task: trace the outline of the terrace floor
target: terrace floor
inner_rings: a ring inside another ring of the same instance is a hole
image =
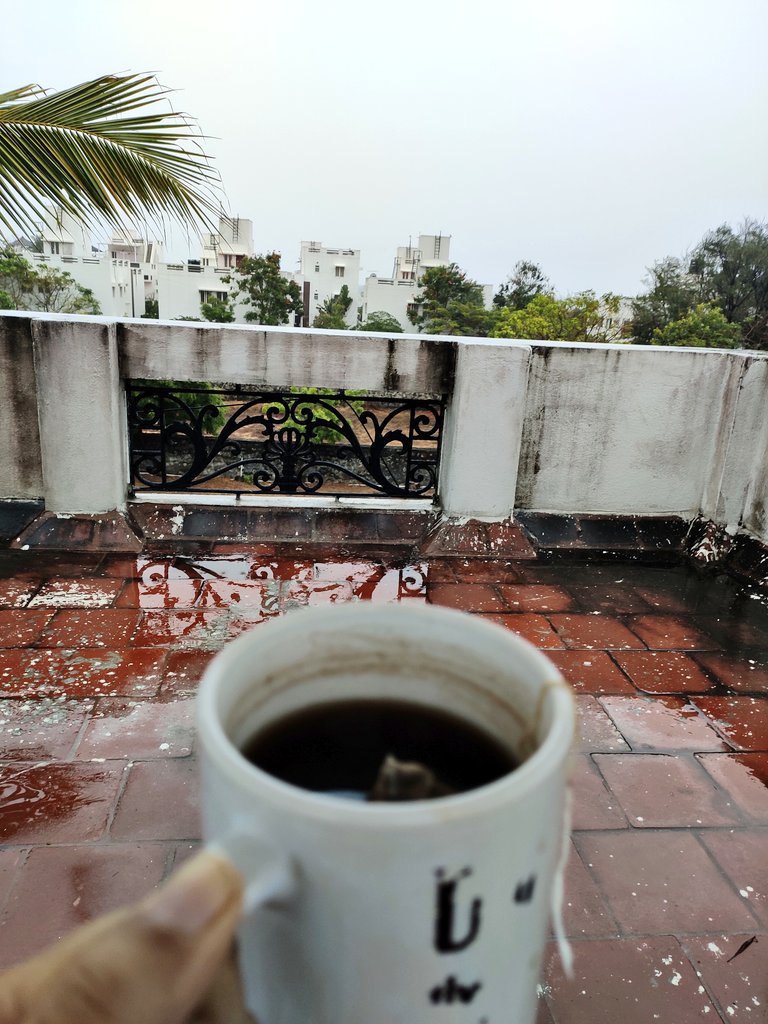
[[[496,559],[439,558],[410,565],[393,549],[299,546],[214,546],[206,554],[127,557],[0,551],[0,967],[26,957],[79,923],[147,892],[194,848],[199,837],[192,702],[206,661],[232,636],[298,605],[353,601],[426,601],[456,607],[501,623],[545,650],[575,688],[581,712],[581,740],[574,758],[574,819],[564,918],[575,952],[575,978],[564,979],[554,947],[548,951],[538,1024],[688,1024],[694,1020],[768,1022],[768,611],[765,594],[722,577],[634,564],[571,565]]]

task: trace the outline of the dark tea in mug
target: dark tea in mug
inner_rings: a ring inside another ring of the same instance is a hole
[[[305,790],[357,800],[390,801],[438,798],[472,790],[493,782],[512,772],[518,763],[507,747],[486,731],[452,713],[405,701],[380,699],[356,699],[317,704],[285,716],[259,730],[243,747],[243,755],[260,769],[277,778]]]

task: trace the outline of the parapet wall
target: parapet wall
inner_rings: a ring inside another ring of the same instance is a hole
[[[734,531],[741,529],[768,543],[768,356],[758,353],[613,345],[592,345],[341,332],[11,313],[0,316],[0,426],[5,442],[0,452],[0,498],[43,498],[49,510],[64,513],[98,513],[125,506],[128,492],[127,435],[123,381],[130,378],[221,381],[271,387],[323,387],[448,396],[440,479],[440,508],[447,516],[501,520],[518,510],[576,514],[703,517]]]

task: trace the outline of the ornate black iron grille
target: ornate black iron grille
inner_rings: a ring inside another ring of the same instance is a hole
[[[339,497],[384,495],[401,498],[428,498],[435,497],[445,398],[394,398],[340,391],[334,392],[304,390],[258,391],[241,387],[127,382],[130,447],[131,486],[134,491],[200,491],[226,493],[320,494]]]

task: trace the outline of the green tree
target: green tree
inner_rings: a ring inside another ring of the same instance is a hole
[[[684,261],[674,257],[668,257],[649,267],[648,292],[634,300],[632,307],[633,313],[630,330],[634,341],[640,344],[650,344],[654,332],[669,323],[685,316],[702,298],[696,281],[689,275]]]
[[[113,226],[147,215],[161,220],[167,215],[185,222],[201,222],[209,226],[219,211],[219,179],[200,145],[201,133],[191,118],[171,111],[151,114],[147,108],[166,99],[167,91],[150,74],[108,75],[52,94],[33,84],[0,94],[0,235],[12,240],[21,230],[37,234],[37,222],[49,214],[49,203],[90,224],[105,220]]]
[[[141,318],[152,319],[159,319],[159,303],[157,299],[147,299],[145,302],[145,310],[143,314],[141,314]]]
[[[487,337],[495,324],[497,315],[495,310],[488,310],[481,304],[451,299],[445,306],[438,306],[433,309],[428,323],[423,332],[428,334],[473,337]]]
[[[504,308],[498,311],[495,322],[490,333],[490,337],[581,342],[609,342],[622,340],[618,321],[620,298],[609,293],[598,298],[591,290],[561,299],[543,293],[536,296],[522,309]]]
[[[718,348],[739,348],[742,340],[742,330],[739,324],[729,322],[720,308],[709,304],[699,303],[683,317],[655,330],[650,342],[655,345]]]
[[[703,301],[715,304],[723,313],[728,323],[741,325],[745,344],[755,348],[768,348],[768,226],[753,220],[746,220],[737,231],[725,224],[708,233],[692,251],[689,264],[689,272],[698,285],[698,290]]]
[[[212,295],[211,298],[201,304],[201,311],[203,319],[210,322],[231,323],[235,321],[235,315],[232,300],[228,298],[222,299]]]
[[[408,318],[420,332],[430,334],[448,334],[473,335],[470,325],[482,330],[481,336],[488,334],[488,320],[484,315],[483,294],[482,287],[470,278],[454,262],[449,265],[427,268],[420,280],[421,293],[415,296],[413,307],[408,313]]]
[[[369,313],[366,320],[355,325],[352,330],[374,333],[403,333],[402,327],[397,319],[390,313],[383,311],[375,311]]]
[[[304,311],[298,284],[285,278],[280,271],[280,255],[274,253],[243,258],[236,270],[221,280],[230,285],[230,300],[238,299],[242,304],[251,307],[245,315],[246,322],[267,325],[279,325],[294,322]]]
[[[92,291],[79,285],[69,273],[61,271],[47,264],[42,264],[37,268],[9,247],[0,251],[0,290],[3,294],[4,308],[59,313],[100,314],[101,309]]]
[[[512,273],[493,298],[494,306],[500,308],[523,309],[538,295],[550,292],[549,280],[538,265],[529,261],[519,261],[515,266]]]
[[[338,295],[329,297],[317,307],[318,312],[313,321],[312,326],[317,328],[341,330],[349,329],[345,317],[353,301],[346,284],[341,287]]]
[[[648,293],[639,296],[633,305],[632,335],[640,343],[651,343],[656,331],[684,318],[702,303],[720,308],[727,322],[740,325],[742,341],[745,347],[768,349],[768,226],[753,220],[748,220],[736,231],[726,224],[708,233],[684,258],[669,257],[656,263],[650,270]]]

